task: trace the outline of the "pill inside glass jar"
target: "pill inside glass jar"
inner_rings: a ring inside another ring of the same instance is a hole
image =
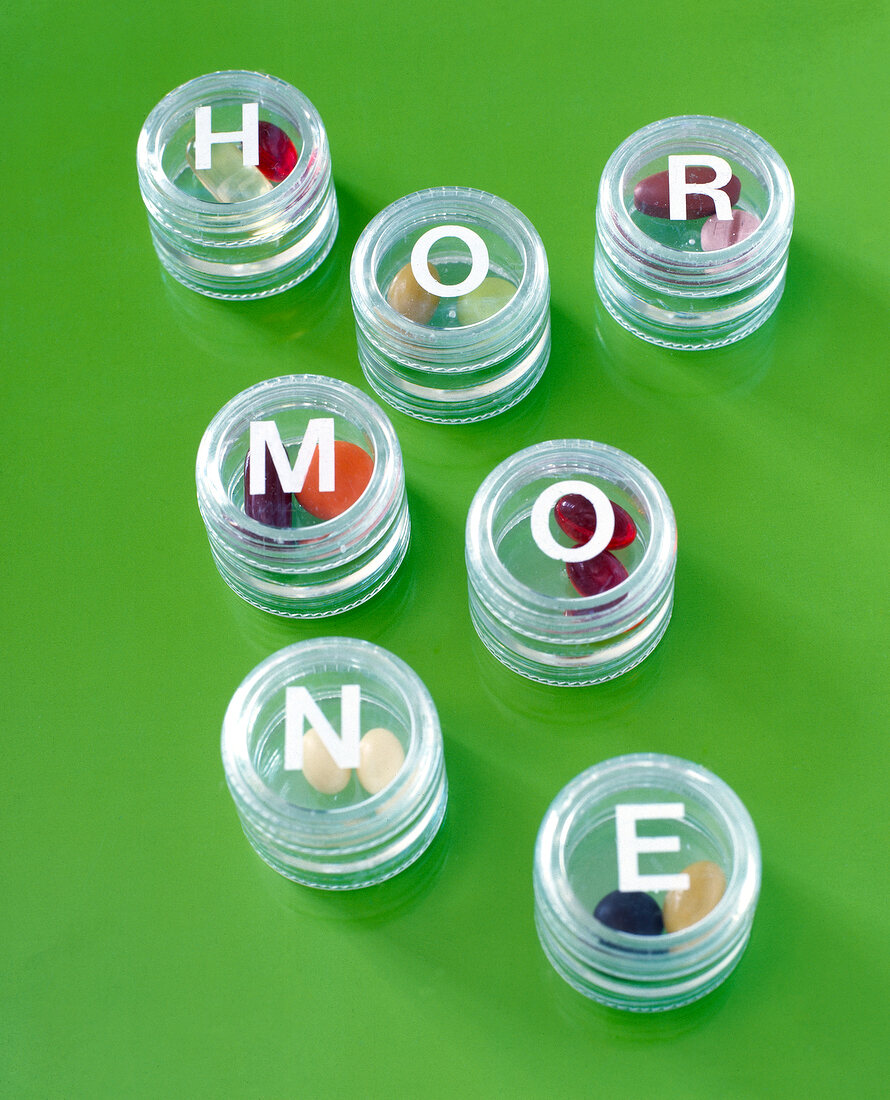
[[[593,684],[618,676],[644,659],[661,639],[671,617],[677,533],[672,509],[662,486],[644,466],[631,456],[605,444],[583,440],[562,440],[534,445],[507,459],[487,477],[473,499],[467,519],[466,552],[471,617],[481,640],[499,660],[527,677],[559,685]]]
[[[751,817],[736,794],[712,772],[690,762],[659,754],[631,754],[596,765],[577,777],[557,796],[543,820],[536,845],[534,878],[536,922],[544,951],[560,975],[582,994],[611,1006],[638,1011],[656,1011],[676,1007],[705,995],[728,977],[746,948],[760,887],[760,852]]]
[[[372,387],[393,406],[422,419],[464,423],[497,414],[522,398],[538,380],[550,354],[549,276],[542,242],[528,219],[506,201],[471,188],[436,188],[407,196],[380,213],[364,230],[352,258],[351,281],[360,362]]]
[[[259,855],[279,873],[298,882],[326,889],[348,889],[371,885],[397,874],[420,856],[435,836],[445,815],[447,784],[439,723],[434,703],[417,675],[398,657],[371,643],[351,638],[320,638],[291,645],[266,659],[242,682],[227,710],[222,731],[222,757],[227,782],[247,838]]]
[[[215,417],[202,438],[196,465],[198,502],[215,562],[224,580],[245,600],[275,614],[296,617],[317,617],[341,612],[367,600],[391,579],[406,553],[410,529],[400,448],[392,426],[380,407],[354,387],[340,381],[312,375],[293,375],[265,381],[234,397]]]
[[[213,297],[247,299],[281,292],[306,278],[327,256],[336,234],[338,219],[327,137],[316,109],[301,92],[279,79],[259,73],[229,71],[196,78],[170,93],[150,113],[140,135],[137,158],[140,185],[158,257],[175,278],[199,292]]]
[[[613,318],[636,335],[659,345],[690,349],[716,347],[736,341],[758,328],[777,306],[783,292],[794,207],[794,191],[788,169],[776,151],[758,135],[735,123],[706,116],[684,116],[656,122],[632,135],[612,154],[601,178],[597,203],[597,232],[594,271],[597,290]]]

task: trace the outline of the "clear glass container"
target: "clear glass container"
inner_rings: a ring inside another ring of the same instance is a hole
[[[372,388],[393,407],[420,419],[441,422],[470,422],[490,417],[514,405],[534,387],[548,362],[550,346],[549,279],[547,259],[540,237],[527,218],[507,202],[483,191],[460,187],[440,187],[407,195],[378,214],[364,230],[353,252],[351,282],[360,363]]]
[[[602,301],[618,323],[645,340],[668,347],[687,349],[717,347],[739,340],[759,327],[773,312],[782,296],[794,213],[794,191],[789,171],[775,149],[752,131],[733,122],[706,116],[682,116],[656,122],[632,134],[609,158],[600,181],[596,214],[595,282]]]
[[[537,444],[511,456],[490,473],[474,496],[466,523],[466,554],[471,618],[482,642],[505,665],[531,679],[557,685],[587,685],[614,678],[639,663],[654,649],[666,630],[672,612],[677,531],[671,506],[663,487],[640,462],[616,448],[586,440],[560,440]],[[594,511],[595,521],[581,534],[570,522],[561,527],[557,515],[567,497],[576,504],[581,496],[584,512]]]
[[[327,136],[317,111],[301,92],[278,78],[254,72],[228,71],[197,77],[169,93],[150,113],[140,133],[137,151],[138,178],[155,247],[163,266],[183,284],[207,296],[230,299],[260,298],[286,290],[307,277],[327,257],[337,233],[338,216]],[[210,128],[210,168],[205,173],[195,166],[200,144],[197,131],[202,118]],[[288,157],[271,164],[268,138],[271,134],[288,149]],[[252,159],[251,142],[259,134],[259,167],[244,162]],[[218,141],[219,134],[233,137],[232,141]]]
[[[419,677],[398,657],[367,641],[337,637],[298,642],[271,655],[253,670],[236,691],[228,707],[222,727],[222,759],[226,780],[247,838],[260,857],[283,876],[309,886],[337,890],[368,886],[388,879],[413,863],[429,846],[445,817],[447,784],[440,727],[435,705]],[[344,757],[341,780],[322,791],[308,750],[300,752],[317,727]],[[366,740],[383,729],[400,747],[374,794],[365,789]]]
[[[544,817],[537,838],[534,860],[535,920],[543,950],[558,973],[579,992],[610,1007],[647,1012],[666,1010],[697,1000],[721,984],[735,968],[747,945],[760,890],[761,866],[758,839],[751,817],[737,795],[719,778],[702,767],[675,757],[655,754],[631,754],[600,763],[575,778],[557,795]],[[666,927],[685,926],[653,932],[650,913]],[[646,933],[628,930],[633,924],[650,928]]]
[[[369,599],[391,579],[403,559],[409,542],[410,526],[400,448],[392,424],[377,404],[356,388],[341,381],[312,375],[291,375],[260,382],[232,399],[213,419],[201,440],[196,463],[197,498],[215,563],[225,582],[248,603],[282,616],[312,618],[343,612]],[[252,502],[247,464],[254,436],[254,454],[267,457],[280,439],[279,466],[294,482],[288,487],[266,457],[270,512]],[[325,489],[324,468],[333,454],[331,488]]]

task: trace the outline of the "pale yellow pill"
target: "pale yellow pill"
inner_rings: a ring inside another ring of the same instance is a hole
[[[376,794],[389,785],[399,772],[405,760],[405,753],[399,740],[390,730],[383,728],[374,728],[365,733],[360,742],[360,762],[357,773],[360,784],[370,794]]]
[[[439,304],[439,297],[423,289],[414,276],[409,262],[394,277],[387,291],[386,300],[395,310],[410,320],[420,324],[428,324]],[[438,270],[429,262],[428,267],[431,276],[438,281]]]
[[[351,769],[338,767],[314,728],[310,728],[303,737],[303,774],[312,787],[322,794],[331,795],[341,792],[350,780]]]
[[[674,890],[667,893],[663,907],[664,928],[666,932],[675,932],[689,927],[701,920],[718,904],[725,890],[725,876],[720,867],[712,861],[698,861],[685,868],[685,873],[689,876],[690,884],[688,890]]]
[[[462,325],[469,325],[488,319],[498,312],[512,299],[516,292],[516,287],[509,281],[497,276],[487,276],[476,289],[458,298],[456,309],[458,321]]]

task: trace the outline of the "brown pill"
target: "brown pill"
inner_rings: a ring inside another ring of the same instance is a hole
[[[414,276],[410,262],[401,268],[390,283],[386,296],[386,300],[392,308],[410,320],[420,324],[428,324],[439,304],[440,298],[424,290],[418,283]],[[438,281],[438,270],[429,262],[427,267],[432,277]]]
[[[696,862],[686,867],[684,872],[689,876],[689,888],[685,890],[673,890],[667,893],[663,907],[664,928],[666,932],[675,932],[689,927],[701,920],[718,904],[725,890],[725,877],[720,867],[714,862],[705,860]]]
[[[670,205],[669,174],[666,170],[647,177],[640,181],[634,189],[634,205],[643,214],[666,219],[670,217]],[[686,219],[691,220],[716,214],[713,198],[707,194],[689,193],[686,197]],[[686,170],[686,184],[710,184],[716,177],[714,170],[707,166],[687,165]],[[736,204],[740,198],[741,184],[740,179],[733,174],[729,181],[721,188],[728,196],[732,205]]]
[[[703,251],[715,251],[729,247],[750,237],[760,225],[760,220],[755,214],[739,209],[732,211],[732,218],[728,220],[719,220],[715,214],[706,220],[701,229],[701,246]]]

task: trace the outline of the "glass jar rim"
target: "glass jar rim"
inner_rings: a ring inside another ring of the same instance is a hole
[[[735,122],[707,115],[684,115],[656,121],[634,132],[617,147],[607,162],[600,180],[596,215],[598,242],[612,253],[614,262],[632,273],[635,279],[654,290],[666,284],[690,297],[710,297],[724,289],[741,289],[763,277],[763,272],[784,259],[791,233],[794,209],[794,191],[790,173],[776,150],[755,132]],[[685,252],[654,240],[632,221],[623,201],[624,181],[629,170],[666,154],[682,138],[691,151],[719,151],[739,161],[761,181],[768,194],[767,211],[756,233],[719,251],[720,261],[715,260],[716,253]]]
[[[442,186],[414,192],[394,202],[378,213],[364,229],[353,252],[350,273],[353,308],[366,339],[397,362],[432,373],[474,372],[498,360],[516,344],[517,333],[524,334],[535,326],[549,307],[549,270],[543,243],[536,229],[524,214],[505,200],[478,189],[459,186]],[[377,272],[384,253],[396,243],[404,232],[406,215],[411,215],[410,228],[462,217],[491,225],[519,254],[524,272],[512,300],[489,319],[449,329],[436,329],[404,317],[389,304],[377,281]],[[473,354],[470,364],[465,361],[467,353]]]
[[[202,437],[196,460],[196,477],[199,508],[209,530],[226,545],[238,544],[239,556],[265,564],[272,562],[283,572],[304,572],[314,564],[321,568],[329,558],[341,556],[386,523],[394,497],[403,485],[401,450],[392,424],[378,404],[351,384],[320,375],[285,375],[258,383],[236,395],[216,414]],[[360,498],[341,514],[305,528],[273,528],[246,514],[244,508],[232,502],[220,472],[228,449],[248,431],[250,420],[263,419],[283,408],[315,409],[341,416],[367,435],[374,449],[374,465],[371,478]]]
[[[524,633],[547,640],[551,623],[558,618],[563,632],[587,634],[595,627],[589,618],[578,612],[596,612],[595,629],[596,635],[621,629],[629,620],[633,623],[672,582],[676,552],[676,526],[671,505],[661,484],[643,464],[618,448],[588,440],[552,440],[532,445],[512,455],[491,471],[477,491],[469,509],[466,527],[466,554],[469,579],[485,604],[518,625],[517,603]],[[557,465],[568,466],[570,470],[591,463],[596,467],[587,474],[612,481],[626,488],[630,487],[650,512],[650,538],[642,558],[628,577],[612,588],[593,596],[551,596],[539,592],[515,578],[502,561],[494,541],[493,528],[498,511],[506,499],[534,477],[558,476]],[[567,626],[574,621],[576,632]]]
[[[313,203],[324,188],[330,171],[330,157],[325,129],[317,110],[304,94],[281,78],[250,70],[221,70],[191,79],[167,94],[150,112],[142,128],[137,145],[137,166],[143,198],[152,216],[163,225],[169,225],[185,238],[202,241],[202,230],[243,239],[245,233],[250,231],[252,245],[280,236],[282,221],[298,220],[302,210]],[[240,98],[242,88],[245,99],[252,94],[295,123],[302,139],[297,163],[287,177],[264,195],[232,203],[216,203],[187,194],[170,179],[162,163],[167,140],[199,107]]]
[[[438,714],[428,690],[414,671],[398,657],[374,643],[347,637],[323,637],[297,642],[274,653],[253,669],[239,686],[227,707],[222,729],[221,748],[225,775],[240,814],[248,819],[252,827],[273,835],[277,844],[323,855],[334,841],[339,852],[360,851],[398,832],[426,803],[428,789],[443,765]],[[289,679],[302,668],[312,672],[313,665],[326,671],[342,666],[345,675],[370,676],[385,682],[397,694],[408,724],[408,748],[400,772],[386,788],[353,804],[321,809],[298,806],[268,787],[253,764],[251,736],[262,700],[287,686]]]

